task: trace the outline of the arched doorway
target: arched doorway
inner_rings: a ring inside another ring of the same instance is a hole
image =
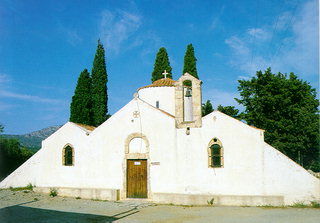
[[[148,183],[149,175],[149,166],[148,162],[149,154],[149,143],[145,135],[138,133],[133,133],[128,136],[125,143],[125,166],[124,170],[125,174],[124,179],[124,190],[125,198],[148,198],[149,190],[149,181]]]

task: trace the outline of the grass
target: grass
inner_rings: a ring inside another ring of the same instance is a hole
[[[320,202],[316,201],[311,201],[310,204],[306,204],[306,203],[299,201],[301,202],[295,202],[294,204],[285,206],[281,206],[265,205],[259,206],[257,207],[266,208],[320,208]]]
[[[303,203],[305,202],[296,202],[292,205],[290,205],[290,207],[299,208],[305,208],[310,206]]]
[[[315,208],[320,208],[320,202],[314,201],[312,201],[310,202],[312,207]]]
[[[297,202],[290,206],[290,207],[297,208],[320,208],[320,202],[316,201],[311,201],[310,204],[306,204],[303,202]]]
[[[12,191],[23,191],[28,190],[32,191],[33,190],[33,186],[30,182],[27,186],[23,187],[17,187],[13,188],[13,187],[8,188]]]
[[[95,199],[91,199],[92,201],[103,202],[107,202],[109,200],[105,200]]]

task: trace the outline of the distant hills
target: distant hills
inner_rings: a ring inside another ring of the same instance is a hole
[[[0,136],[4,136],[6,138],[14,138],[18,139],[20,143],[23,147],[27,147],[35,151],[39,150],[41,147],[41,142],[48,137],[58,130],[62,125],[57,125],[59,126],[52,126],[36,131],[27,134],[19,135],[14,135],[4,134]]]

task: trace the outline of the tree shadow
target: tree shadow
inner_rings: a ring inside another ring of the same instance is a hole
[[[112,216],[108,216],[89,214],[77,213],[43,209],[37,208],[16,205],[7,207],[0,209],[0,222],[3,223],[17,223],[15,222],[32,223],[42,222],[49,223],[93,223],[100,222],[107,223],[115,221],[121,219],[138,212],[136,208],[131,209],[120,213],[118,213]]]

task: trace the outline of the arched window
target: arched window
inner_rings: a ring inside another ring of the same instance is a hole
[[[64,147],[63,152],[63,165],[66,166],[73,166],[74,164],[74,150],[70,145],[66,145],[68,146]]]
[[[208,146],[208,166],[214,168],[218,168],[223,167],[223,148],[221,142],[216,138],[215,138],[211,140]]]

